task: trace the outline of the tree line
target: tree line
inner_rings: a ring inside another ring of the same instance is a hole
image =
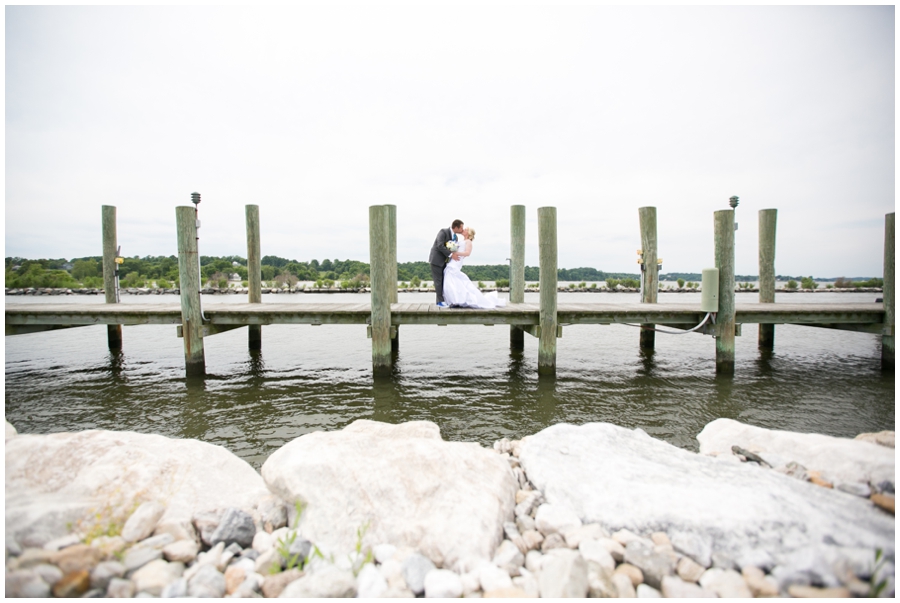
[[[5,287],[10,288],[102,288],[102,256],[90,256],[81,258],[31,259],[10,256],[5,259]],[[332,259],[301,261],[269,255],[261,257],[261,280],[272,286],[291,286],[300,281],[311,281],[330,286],[337,281],[347,287],[365,286],[369,279],[369,264],[361,261]],[[179,280],[177,255],[163,256],[125,257],[119,267],[120,285],[124,287],[145,287],[155,285],[161,288],[178,287]],[[200,256],[201,275],[207,286],[226,287],[235,278],[245,284],[248,277],[247,259],[239,256]],[[582,282],[638,280],[640,274],[607,272],[590,267],[558,268],[558,280]],[[474,281],[508,281],[511,272],[508,264],[493,265],[465,265],[462,271]],[[431,266],[427,261],[398,263],[398,280],[403,281],[432,281]],[[880,286],[881,279],[845,279],[841,277],[840,284],[847,287]],[[700,281],[700,273],[667,273],[660,276],[660,280]],[[539,282],[540,271],[538,266],[525,266],[525,281]],[[790,277],[778,275],[777,280],[822,281],[811,277]],[[755,281],[758,276],[736,275],[736,281]]]

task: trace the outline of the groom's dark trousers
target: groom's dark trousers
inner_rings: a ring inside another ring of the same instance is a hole
[[[438,304],[444,301],[443,294],[443,278],[444,268],[449,257],[452,253],[450,249],[446,247],[446,243],[454,238],[451,228],[446,228],[439,231],[430,252],[429,258],[436,295],[436,300]]]

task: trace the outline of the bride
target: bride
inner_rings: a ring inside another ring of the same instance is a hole
[[[493,292],[486,294],[482,293],[471,281],[467,275],[461,272],[464,259],[471,255],[475,233],[474,228],[465,228],[463,239],[459,243],[457,254],[461,258],[457,260],[449,260],[444,269],[443,295],[446,302],[452,307],[458,307],[491,309],[506,306],[506,301],[498,298],[497,293]]]

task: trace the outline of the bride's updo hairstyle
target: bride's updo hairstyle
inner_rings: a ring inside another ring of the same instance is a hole
[[[474,241],[475,235],[475,229],[471,227],[468,227],[468,239]]]

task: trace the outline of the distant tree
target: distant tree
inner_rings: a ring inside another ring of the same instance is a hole
[[[811,276],[801,278],[801,289],[815,290],[818,286],[815,282]]]
[[[678,288],[683,288],[685,283],[685,280],[682,278],[678,278],[677,280]]]
[[[795,290],[798,288],[798,284],[795,280],[791,279],[786,283],[785,288],[791,290]]]
[[[99,268],[98,264],[95,260],[89,259],[87,260],[78,260],[74,262],[72,270],[72,275],[76,280],[83,281],[84,278],[98,276],[99,272]]]

